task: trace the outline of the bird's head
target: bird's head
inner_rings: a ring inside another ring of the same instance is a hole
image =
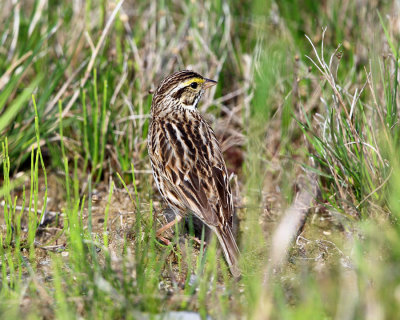
[[[191,110],[196,110],[199,101],[205,90],[215,85],[217,82],[203,77],[199,74],[195,72],[187,70],[183,70],[172,74],[167,77],[162,81],[157,89],[153,98],[152,110],[157,109],[162,110],[168,108],[183,108]]]

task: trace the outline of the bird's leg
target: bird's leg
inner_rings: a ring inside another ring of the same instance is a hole
[[[207,244],[208,243],[204,240],[200,239],[195,236],[191,236],[192,240],[197,243],[197,244],[201,246],[203,243],[204,248]]]
[[[160,235],[158,235],[157,238],[166,245],[169,246],[171,243],[171,241],[170,241],[166,238]]]
[[[166,239],[161,236],[162,233],[167,230],[174,226],[176,224],[180,222],[182,218],[180,215],[177,215],[175,219],[165,225],[156,231],[156,237],[160,239],[161,241],[165,242]]]

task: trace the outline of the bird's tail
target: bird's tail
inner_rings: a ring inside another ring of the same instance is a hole
[[[239,255],[240,253],[231,229],[229,225],[223,226],[218,226],[213,228],[219,240],[221,246],[223,250],[225,258],[229,266],[232,275],[236,278],[240,277],[241,274],[239,266]]]

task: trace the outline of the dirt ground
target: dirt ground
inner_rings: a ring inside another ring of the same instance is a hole
[[[64,191],[64,177],[51,172],[48,176],[48,194],[46,211],[39,227],[35,242],[36,254],[38,261],[38,267],[44,269],[44,277],[49,264],[48,252],[58,252],[67,256],[66,239],[63,230],[64,213],[66,206]],[[336,218],[333,212],[328,212],[322,204],[314,203],[314,207],[309,212],[308,216],[291,253],[290,259],[310,259],[319,260],[325,258],[332,250],[337,252],[332,240],[333,234],[347,232],[339,214]],[[131,199],[127,191],[123,188],[114,187],[112,196],[109,205],[107,231],[110,250],[118,255],[122,253],[125,237],[131,245],[130,250],[134,251],[134,228],[137,211],[136,204]],[[267,243],[280,218],[283,209],[281,196],[278,191],[273,192],[272,187],[270,192],[264,192],[262,199],[263,214],[258,218]],[[92,192],[92,232],[94,237],[102,241],[105,219],[105,211],[108,203],[109,193],[109,184],[99,183]],[[158,193],[154,189],[153,206],[154,231],[168,222],[164,214],[165,207]],[[246,213],[245,198],[238,197],[240,193],[236,190],[236,204],[239,221],[239,239],[240,237],[240,229],[244,227],[243,223]],[[28,207],[25,203],[25,209],[22,215],[21,224],[23,235],[26,239],[28,224]],[[42,176],[39,180],[40,187],[38,201],[38,208],[42,208],[44,196],[44,180]],[[143,215],[150,215],[150,204],[146,201],[140,200],[140,210]],[[84,226],[88,229],[88,204],[86,198],[82,219]],[[22,203],[22,188],[18,188],[13,196],[18,196],[17,215]],[[26,192],[25,198],[29,199],[30,183],[26,182],[25,188]],[[170,240],[173,236],[173,230],[169,230],[163,235]],[[134,199],[134,187],[129,184],[128,189]],[[4,216],[0,216],[0,222],[4,231]],[[196,244],[194,254],[198,253],[199,246]],[[187,234],[183,234],[182,239],[187,238]],[[236,183],[236,189],[241,187]]]

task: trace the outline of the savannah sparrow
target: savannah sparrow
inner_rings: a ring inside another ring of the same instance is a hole
[[[148,148],[153,174],[159,190],[163,198],[179,217],[185,216],[186,213],[191,212],[210,228],[217,235],[232,274],[236,277],[240,276],[240,270],[238,264],[239,251],[232,232],[232,224],[234,209],[231,190],[228,179],[228,174],[219,144],[213,131],[197,109],[198,103],[205,90],[216,84],[216,81],[207,79],[192,71],[184,70],[168,76],[162,81],[154,94],[151,109],[151,123],[148,138]]]

